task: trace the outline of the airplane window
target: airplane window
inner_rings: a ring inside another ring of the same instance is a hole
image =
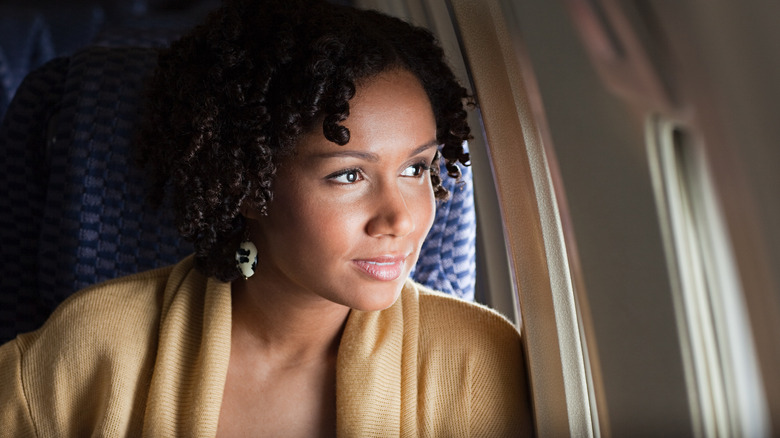
[[[693,422],[699,436],[768,436],[767,414],[763,404],[754,402],[762,393],[754,346],[736,270],[711,182],[711,177],[693,135],[683,126],[659,116],[648,118],[649,156],[657,190],[657,200],[665,233],[670,271],[674,279],[673,289],[684,357],[692,412],[699,417]]]
[[[780,322],[777,264],[780,245],[777,173],[777,58],[776,20],[780,6],[765,2],[621,2],[594,0],[547,2],[509,0],[358,0],[360,5],[395,13],[433,30],[475,93],[480,108],[474,115],[475,138],[471,145],[479,223],[477,295],[523,325],[538,433],[543,436],[632,436],[639,434],[696,437],[723,436],[770,436],[780,428],[780,405],[777,338]]]

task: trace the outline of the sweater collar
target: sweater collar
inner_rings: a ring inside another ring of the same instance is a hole
[[[231,284],[204,277],[193,268],[193,260],[191,256],[175,267],[170,276],[163,299],[157,358],[152,376],[144,423],[144,436],[215,436],[217,429],[230,356],[231,318]],[[413,282],[408,279],[398,300],[389,309],[373,312],[351,311],[341,340],[337,361],[337,436],[364,436],[378,433],[383,436],[416,436],[416,382],[419,312],[417,290]]]
[[[407,281],[399,298],[394,305],[387,309],[373,312],[351,311],[339,348],[337,372],[337,436],[416,436],[416,395],[417,345],[419,314],[416,289],[411,281]]]

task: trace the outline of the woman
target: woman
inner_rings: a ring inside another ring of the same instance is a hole
[[[382,15],[311,1],[230,1],[193,32],[163,53],[151,83],[140,155],[158,189],[157,202],[169,185],[180,232],[195,243],[196,253],[175,266],[119,279],[82,291],[60,306],[44,327],[0,347],[0,434],[42,436],[124,435],[171,436],[520,436],[530,434],[531,426],[520,337],[511,324],[493,311],[430,291],[407,278],[434,217],[435,199],[447,196],[436,169],[441,155],[452,177],[458,177],[457,163],[469,161],[461,146],[469,134],[464,108],[467,95],[443,60],[442,52],[428,32]]]

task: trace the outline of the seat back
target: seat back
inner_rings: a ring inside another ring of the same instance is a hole
[[[112,278],[174,263],[193,251],[192,246],[181,240],[166,209],[154,210],[145,206],[144,173],[133,163],[132,142],[134,129],[138,116],[142,85],[156,63],[156,52],[150,49],[93,47],[50,62],[27,78],[15,96],[0,131],[0,152],[3,158],[0,174],[0,190],[8,195],[0,199],[3,243],[1,250],[4,263],[0,268],[0,306],[13,315],[2,314],[0,341],[40,325],[53,308],[76,290]]]
[[[49,170],[46,151],[48,122],[56,111],[62,98],[64,82],[68,63],[66,59],[56,59],[27,76],[11,103],[0,128],[0,238],[2,242],[0,246],[0,342],[5,341],[17,333],[34,329],[51,310],[42,301],[38,291],[38,264],[37,251],[46,200]]]

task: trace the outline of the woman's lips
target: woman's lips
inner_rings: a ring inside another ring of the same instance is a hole
[[[380,281],[392,281],[398,279],[403,272],[405,257],[401,256],[385,256],[368,259],[353,260],[353,264],[362,272],[374,279]]]

